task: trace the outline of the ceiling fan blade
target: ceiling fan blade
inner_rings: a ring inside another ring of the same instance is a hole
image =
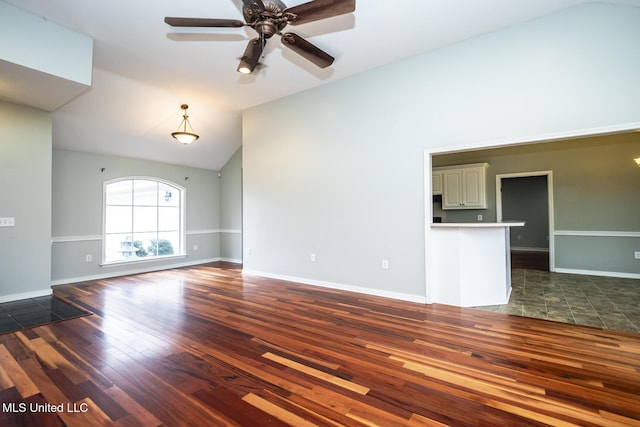
[[[165,17],[164,21],[169,25],[175,27],[241,27],[246,26],[244,22],[239,20],[223,19],[194,18],[171,17]]]
[[[329,66],[333,63],[334,59],[335,58],[330,55],[300,36],[294,33],[284,33],[282,36],[282,40],[283,44],[321,68],[325,68]]]
[[[283,15],[290,14],[295,17],[288,22],[293,25],[296,25],[336,16],[348,13],[355,11],[355,0],[312,0],[312,1],[288,8],[283,11]]]
[[[266,42],[267,41],[261,38],[257,38],[250,40],[240,61],[237,71],[243,74],[248,74],[252,72],[257,66],[263,51]]]

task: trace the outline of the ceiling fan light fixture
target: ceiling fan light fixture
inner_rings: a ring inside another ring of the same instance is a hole
[[[253,72],[259,62],[261,56],[266,42],[263,38],[256,38],[251,40],[250,40],[247,46],[238,66],[237,71],[243,74],[249,74]]]
[[[188,105],[183,103],[180,108],[184,111],[183,119],[179,126],[179,130],[171,133],[171,136],[177,140],[184,145],[190,144],[198,139],[199,135],[195,134],[191,125],[188,119],[187,111]],[[192,132],[187,132],[187,124],[191,131]]]
[[[242,59],[237,69],[237,71],[241,73],[242,74],[248,74],[252,73],[253,69],[251,68],[249,64],[245,63],[247,62],[243,60]]]

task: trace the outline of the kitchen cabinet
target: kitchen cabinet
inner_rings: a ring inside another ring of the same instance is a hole
[[[435,172],[435,170],[432,174],[432,194],[435,195],[442,195],[443,193],[443,173],[441,172]]]
[[[439,168],[435,168],[433,172],[442,173],[442,193],[443,197],[442,206],[443,210],[464,209],[487,209],[486,196],[486,172],[488,167],[488,163],[479,163]]]

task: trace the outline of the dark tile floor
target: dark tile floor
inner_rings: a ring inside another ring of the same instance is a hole
[[[478,307],[478,309],[557,321],[636,333],[640,333],[640,280],[555,273],[529,269],[514,269],[512,271],[512,293],[508,304],[504,305]]]
[[[11,332],[44,324],[68,319],[89,314],[59,299],[52,296],[41,297],[23,300],[0,303],[0,334]]]

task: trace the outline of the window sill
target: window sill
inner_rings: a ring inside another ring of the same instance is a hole
[[[177,255],[173,255],[153,257],[122,261],[116,261],[104,262],[99,265],[102,267],[115,267],[125,265],[131,265],[148,263],[152,262],[169,261],[167,260],[182,259],[188,256],[185,254],[179,254]]]

